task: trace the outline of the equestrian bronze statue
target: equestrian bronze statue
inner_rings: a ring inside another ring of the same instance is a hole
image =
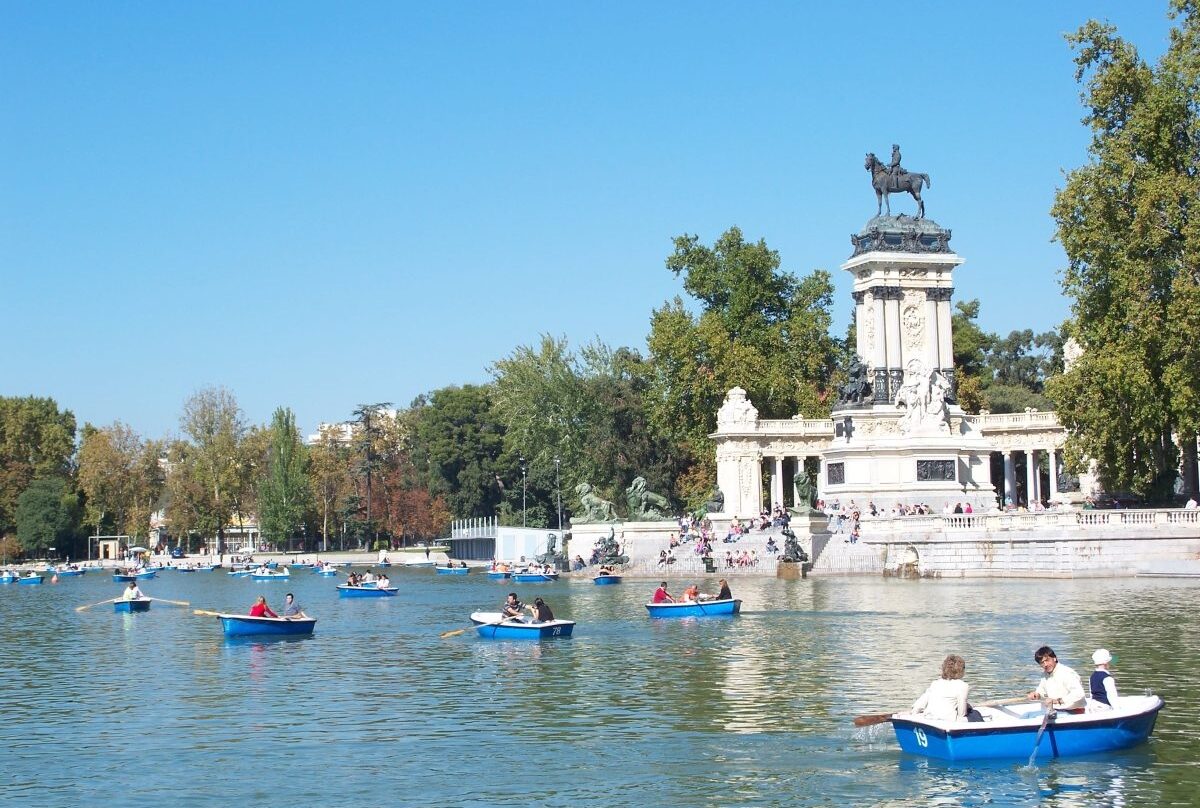
[[[881,215],[885,205],[887,206],[887,215],[891,216],[889,196],[894,193],[909,193],[918,205],[917,218],[923,218],[925,213],[920,191],[923,185],[929,188],[931,184],[929,176],[924,173],[910,172],[902,168],[899,164],[898,148],[893,147],[894,166],[890,167],[879,160],[873,152],[866,155],[865,168],[872,174],[872,184],[877,197],[877,215]]]

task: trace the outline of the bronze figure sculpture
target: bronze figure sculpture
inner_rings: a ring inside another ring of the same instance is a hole
[[[892,164],[886,165],[879,160],[874,153],[866,153],[865,169],[872,173],[872,184],[877,196],[877,215],[882,215],[885,204],[890,217],[890,193],[908,193],[914,198],[918,207],[917,218],[923,218],[925,214],[923,202],[920,192],[922,187],[931,187],[930,179],[927,174],[907,171],[900,164],[899,145],[893,147]]]

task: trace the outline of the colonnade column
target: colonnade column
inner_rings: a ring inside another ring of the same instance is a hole
[[[1004,467],[1004,505],[1011,501],[1015,506],[1016,502],[1016,496],[1015,467],[1012,450],[1003,451]]]
[[[1026,467],[1026,503],[1027,507],[1031,507],[1036,500],[1036,465],[1035,452],[1031,447],[1025,450],[1027,458]]]
[[[1057,449],[1051,448],[1048,454],[1049,480],[1050,491],[1049,492],[1049,499],[1054,500],[1058,492]]]
[[[784,458],[776,455],[773,459],[773,467],[771,483],[771,507],[772,509],[775,505],[783,505],[783,468]]]

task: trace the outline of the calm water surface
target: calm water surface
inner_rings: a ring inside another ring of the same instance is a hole
[[[297,641],[224,641],[217,620],[158,603],[146,614],[116,615],[108,605],[77,614],[72,607],[118,595],[121,586],[96,573],[52,585],[0,587],[0,703],[10,720],[0,722],[0,803],[18,805],[192,806],[401,804],[618,806],[859,805],[1196,805],[1200,779],[1195,672],[1200,666],[1197,582],[1168,580],[906,581],[874,579],[734,581],[746,613],[729,619],[651,621],[642,606],[654,586],[650,580],[597,588],[588,580],[518,587],[523,600],[543,595],[559,616],[579,621],[574,638],[539,643],[478,640],[473,631],[443,640],[438,633],[466,625],[470,610],[496,609],[511,585],[418,571],[397,572],[398,598],[338,600],[331,581],[297,571],[289,583],[254,582],[217,573],[163,573],[142,587],[151,596],[191,601],[192,607],[243,612],[260,592],[276,606],[289,589],[319,622],[314,637]],[[889,725],[855,730],[853,715],[906,707],[936,675],[947,652],[965,655],[974,699],[1024,694],[1039,678],[1031,653],[1044,642],[1087,678],[1091,650],[1103,645],[1119,656],[1113,670],[1123,693],[1155,691],[1168,702],[1150,743],[1128,753],[1042,762],[1031,772],[1016,764],[943,764],[900,754]]]

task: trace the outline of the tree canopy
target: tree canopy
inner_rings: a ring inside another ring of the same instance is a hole
[[[1068,259],[1062,287],[1073,302],[1067,333],[1084,348],[1081,357],[1047,388],[1069,433],[1069,458],[1075,469],[1095,460],[1106,488],[1131,491],[1159,501],[1172,495],[1181,444],[1194,455],[1200,413],[1200,223],[1192,213],[1200,198],[1200,19],[1194,0],[1171,0],[1170,13],[1175,21],[1167,50],[1155,66],[1148,63],[1111,25],[1090,21],[1068,37],[1075,50],[1076,79],[1083,83],[1084,123],[1092,130],[1088,164],[1070,172],[1051,209]]]

